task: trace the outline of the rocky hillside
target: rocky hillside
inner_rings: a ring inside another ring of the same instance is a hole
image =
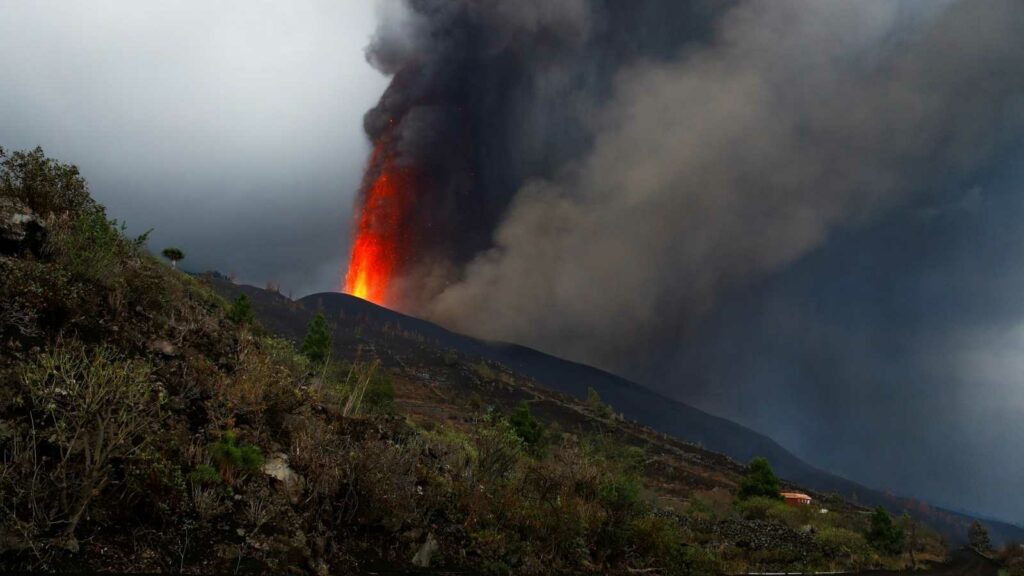
[[[302,333],[273,334],[255,319],[250,301],[233,292],[226,301],[210,287],[234,291],[228,282],[182,275],[146,252],[145,238],[128,238],[93,200],[75,168],[48,159],[38,151],[0,155],[0,532],[0,570],[91,570],[212,573],[241,572],[350,573],[376,566],[393,570],[426,567],[490,574],[714,574],[756,570],[891,567],[940,561],[946,553],[934,533],[914,522],[867,510],[833,495],[814,493],[816,506],[788,507],[780,502],[775,478],[622,417],[595,392],[584,399],[552,390],[502,363],[450,348],[395,324],[370,328],[358,318],[315,316],[316,310],[276,295],[273,308],[256,307],[269,328],[277,315],[301,318]]]

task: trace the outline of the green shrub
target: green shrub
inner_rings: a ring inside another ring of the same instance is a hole
[[[854,531],[838,527],[825,526],[816,531],[815,540],[827,557],[835,559],[840,559],[852,557],[864,557],[868,555],[870,550],[864,536]]]
[[[363,399],[364,412],[377,415],[390,415],[395,413],[395,391],[390,379],[378,370],[367,386]]]
[[[644,516],[634,521],[631,527],[631,540],[634,544],[636,553],[651,567],[660,568],[659,573],[671,575],[688,575],[693,573],[690,558],[692,552],[686,544],[687,536],[677,520],[655,516]]]
[[[593,387],[588,387],[587,392],[587,405],[592,412],[599,417],[604,418],[611,418],[614,414],[614,412],[610,406],[603,402],[598,392]]]
[[[773,500],[776,504],[776,506],[768,510],[768,518],[779,521],[794,529],[798,529],[805,526],[812,525],[820,514],[816,514],[813,507],[804,505],[796,506],[786,505],[783,501],[777,500]]]
[[[125,242],[115,223],[107,220],[103,212],[91,212],[82,215],[75,219],[69,228],[57,236],[57,250],[59,257],[73,275],[110,287],[120,281],[125,257],[127,252]]]
[[[786,508],[786,504],[779,499],[762,496],[755,496],[736,501],[736,509],[743,518],[750,520],[766,520],[772,518],[778,518]]]
[[[215,485],[219,484],[223,481],[220,474],[213,466],[206,464],[201,464],[194,469],[189,475],[189,480],[194,484],[202,486]]]
[[[871,547],[883,554],[895,555],[902,552],[904,541],[904,531],[899,525],[895,523],[890,515],[883,507],[879,506],[872,514],[870,528],[865,536]]]
[[[628,517],[637,513],[640,502],[641,485],[638,478],[629,474],[621,473],[610,476],[601,483],[598,494],[601,504],[613,515],[619,517]]]
[[[629,548],[634,535],[631,531],[631,524],[642,512],[641,485],[639,479],[628,473],[613,473],[601,481],[597,494],[599,503],[605,512],[605,517],[600,527],[597,540],[600,558],[616,560],[621,559]]]
[[[244,294],[240,294],[232,303],[227,313],[227,317],[230,321],[239,326],[253,324],[255,321],[255,315],[252,309],[249,298]]]
[[[62,163],[46,157],[42,149],[38,147],[31,151],[21,151],[9,153],[0,147],[0,195],[18,199],[39,215],[45,217],[69,215],[73,218],[86,213],[102,211],[90,196],[85,180],[81,176],[76,166]]]
[[[546,432],[543,425],[533,417],[527,402],[523,401],[517,406],[508,419],[513,431],[523,442],[530,454],[536,456],[543,456],[547,446]]]
[[[237,436],[234,431],[227,431],[218,442],[211,447],[211,457],[220,469],[220,476],[231,483],[238,472],[253,472],[258,470],[263,466],[264,458],[259,448],[253,445],[245,443],[239,443]]]
[[[755,458],[751,462],[741,483],[738,497],[742,500],[758,497],[781,499],[780,490],[780,484],[769,463],[765,458]]]
[[[476,455],[475,466],[475,476],[485,481],[494,482],[508,478],[514,469],[524,449],[523,442],[505,420],[489,415],[478,427],[473,439]]]

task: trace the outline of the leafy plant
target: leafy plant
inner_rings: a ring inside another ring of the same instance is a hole
[[[762,497],[774,499],[781,499],[780,490],[780,483],[766,458],[755,458],[751,462],[741,483],[738,496],[740,500],[758,497]]]

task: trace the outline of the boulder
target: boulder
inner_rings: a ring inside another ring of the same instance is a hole
[[[287,454],[282,453],[275,453],[266,460],[262,469],[265,474],[277,480],[291,497],[294,502],[302,492],[304,483],[302,477],[289,466]]]
[[[38,256],[44,244],[46,233],[46,223],[26,205],[18,200],[7,197],[0,197],[0,255],[19,255],[30,252]]]
[[[166,356],[178,356],[178,348],[168,341],[163,339],[157,339],[149,343],[149,348],[154,351]]]
[[[428,534],[426,541],[422,544],[412,559],[412,564],[417,567],[422,568],[429,568],[431,558],[438,549],[439,545],[433,534]]]

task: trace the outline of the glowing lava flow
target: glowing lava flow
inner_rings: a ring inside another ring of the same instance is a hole
[[[368,176],[375,175],[373,183],[365,189],[349,266],[345,279],[344,292],[381,305],[387,304],[388,288],[406,254],[403,230],[409,215],[411,197],[408,180],[401,169],[397,169],[381,149],[385,147],[379,143],[372,157]]]

